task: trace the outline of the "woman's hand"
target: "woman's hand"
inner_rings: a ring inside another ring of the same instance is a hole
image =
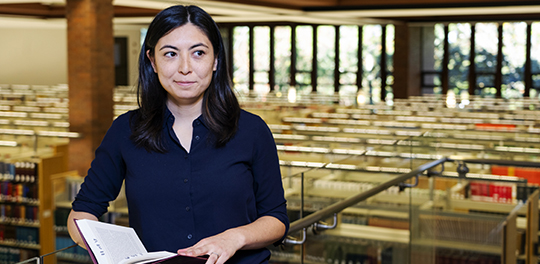
[[[239,249],[256,249],[265,247],[276,241],[282,237],[286,229],[285,225],[275,217],[269,216],[263,216],[252,223],[247,225],[229,229],[221,233],[201,240],[191,247],[183,249],[179,249],[177,253],[181,255],[192,256],[198,256],[207,255],[209,256],[206,264],[223,264],[235,254]]]
[[[242,248],[244,239],[240,231],[236,229],[230,229],[219,234],[201,240],[191,247],[178,250],[177,254],[189,256],[197,256],[208,255],[207,264],[223,264],[234,255],[236,251]]]

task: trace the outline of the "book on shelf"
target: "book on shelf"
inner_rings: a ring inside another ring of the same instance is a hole
[[[89,254],[94,264],[136,264],[149,263],[172,264],[204,264],[207,259],[200,257],[192,257],[179,255],[175,253],[164,251],[148,252],[144,246],[133,228],[97,221],[85,219],[76,219],[75,224],[85,244]]]

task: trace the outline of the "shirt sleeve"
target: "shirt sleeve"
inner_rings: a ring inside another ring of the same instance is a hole
[[[80,211],[90,213],[99,218],[106,212],[110,202],[116,199],[121,189],[125,173],[125,165],[123,161],[121,150],[123,142],[129,139],[129,114],[125,114],[117,118],[107,132],[100,145],[95,152],[95,157],[91,164],[91,166],[72,205],[73,211]]]
[[[252,163],[252,167],[254,178],[254,190],[256,197],[258,217],[271,216],[276,218],[286,226],[286,230],[281,239],[274,244],[276,245],[280,244],[288,232],[289,226],[289,221],[287,213],[286,200],[284,196],[284,192],[277,150],[274,139],[270,130],[265,122],[259,117],[257,125],[257,131],[254,144],[254,150]]]

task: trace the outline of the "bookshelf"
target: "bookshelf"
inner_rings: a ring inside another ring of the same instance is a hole
[[[0,181],[2,193],[0,203],[0,263],[13,263],[55,251],[55,236],[53,224],[54,218],[54,205],[51,182],[51,175],[67,169],[67,158],[64,154],[67,146],[60,145],[55,147],[53,152],[36,156],[30,155],[26,157],[21,156],[3,161],[2,181]],[[47,263],[55,263],[53,257],[46,258]]]

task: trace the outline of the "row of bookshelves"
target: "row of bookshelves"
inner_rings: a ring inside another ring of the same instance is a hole
[[[75,246],[60,252],[57,254],[57,258],[58,262],[62,263],[66,262],[67,263],[93,263],[86,249],[78,246]],[[58,250],[62,249],[67,248],[73,245],[74,243],[69,236],[57,236],[55,240],[56,248]]]
[[[531,112],[540,108],[540,104],[536,98],[520,98],[510,99],[481,97],[473,95],[467,95],[462,98],[451,93],[447,94],[412,96],[406,99],[395,99],[391,101],[375,103],[376,104],[360,103],[344,103],[356,101],[356,95],[324,95],[316,93],[297,95],[294,101],[291,101],[289,97],[277,92],[264,93],[256,92],[252,92],[248,94],[241,94],[240,98],[243,103],[252,107],[261,107],[262,103],[266,106],[287,107],[321,105],[339,105],[357,107],[361,109],[378,110],[389,110],[396,109],[400,111],[419,111],[427,112],[436,109],[446,108],[450,111],[468,111],[473,112],[478,111],[495,112],[493,113],[512,111],[519,112],[524,111]]]
[[[461,264],[498,264],[502,263],[500,257],[496,255],[490,254],[472,254],[469,252],[461,250],[441,249],[434,250],[431,248],[424,250],[412,250],[411,263],[436,264],[454,264],[452,263]]]
[[[462,200],[469,199],[473,201],[477,201],[501,204],[516,204],[527,200],[529,195],[539,186],[518,182],[511,182],[497,181],[493,179],[476,180],[472,179],[458,183],[457,177],[437,178],[439,182],[445,179],[454,185],[446,185],[430,190],[426,183],[419,187],[402,192],[399,186],[392,186],[377,196],[383,195],[406,198],[410,196],[414,199],[428,199],[431,197],[438,199],[446,199],[447,196],[455,200]],[[368,182],[371,178],[366,176],[362,178],[363,172],[352,172],[346,175],[350,180],[328,179],[318,179],[317,176],[313,176],[308,173],[305,177],[307,178],[304,188],[304,192],[311,197],[344,198],[366,191],[375,187],[380,183],[377,181]],[[285,181],[285,186],[294,189],[301,185],[301,179],[296,177]],[[354,178],[364,179],[359,182],[354,180]],[[295,203],[293,200],[289,205],[294,207]],[[380,175],[379,179],[384,179],[383,175]],[[424,178],[420,180],[428,180]]]
[[[9,84],[1,84],[0,87],[1,94],[0,98],[7,101],[19,101],[36,100],[43,97],[50,98],[58,98],[59,101],[62,98],[67,98],[68,94],[68,88],[67,84],[51,85],[31,85]]]
[[[19,182],[27,183],[28,182],[35,182],[37,175],[37,164],[34,162],[4,162],[0,161],[0,181],[6,181],[18,183]]]
[[[25,100],[18,100],[14,98],[6,98],[0,99],[0,111],[20,111],[31,110],[24,107],[39,107],[39,109],[43,111],[40,112],[61,113],[65,113],[68,106],[68,100],[57,97],[39,97],[35,98],[25,98]]]
[[[21,224],[34,224],[39,223],[38,206],[28,206],[17,204],[12,205],[10,204],[0,204],[0,224],[4,223]]]
[[[40,255],[41,245],[43,241],[40,241],[39,190],[39,182],[38,163],[30,156],[18,158],[14,158],[8,155],[9,160],[4,160],[0,162],[0,263],[16,263],[22,260],[29,259]]]
[[[284,251],[272,250],[272,256],[269,262],[274,264],[297,263],[330,264],[389,264],[400,263],[403,261],[402,257],[406,257],[401,248],[394,248],[390,247],[384,248],[379,248],[367,245],[350,244],[339,242],[308,241],[307,247],[303,257],[304,262],[300,261],[301,257],[298,252],[290,251]]]
[[[22,120],[29,118],[29,119],[48,120],[52,120],[59,121],[68,119],[66,114],[51,113],[33,112],[28,113],[26,112],[1,111],[0,112],[0,117],[11,118],[23,118]],[[36,125],[40,123],[35,123],[31,125]],[[22,123],[18,125],[22,125],[25,123]]]
[[[499,203],[515,203],[517,199],[517,187],[515,184],[492,182],[484,182],[472,181],[469,183],[470,189],[470,196],[472,200],[479,201],[483,201]]]
[[[10,182],[0,182],[0,203],[9,202],[22,203],[37,204],[38,200],[38,195],[37,191],[38,187],[37,185],[33,183],[29,185],[27,184],[14,184]]]
[[[0,263],[16,263],[22,260],[28,259],[39,256],[41,247],[40,234],[39,207],[38,162],[32,161],[32,157],[28,157],[21,159],[13,159],[9,161],[4,160],[0,162]]]
[[[39,245],[39,228],[34,227],[30,227],[7,225],[0,225],[0,241],[16,243],[16,244],[30,246],[35,246]]]
[[[25,260],[33,258],[39,256],[39,255],[38,251],[34,250],[17,248],[12,247],[8,247],[2,246],[0,243],[0,263],[7,264],[12,264],[20,262],[20,260]]]

